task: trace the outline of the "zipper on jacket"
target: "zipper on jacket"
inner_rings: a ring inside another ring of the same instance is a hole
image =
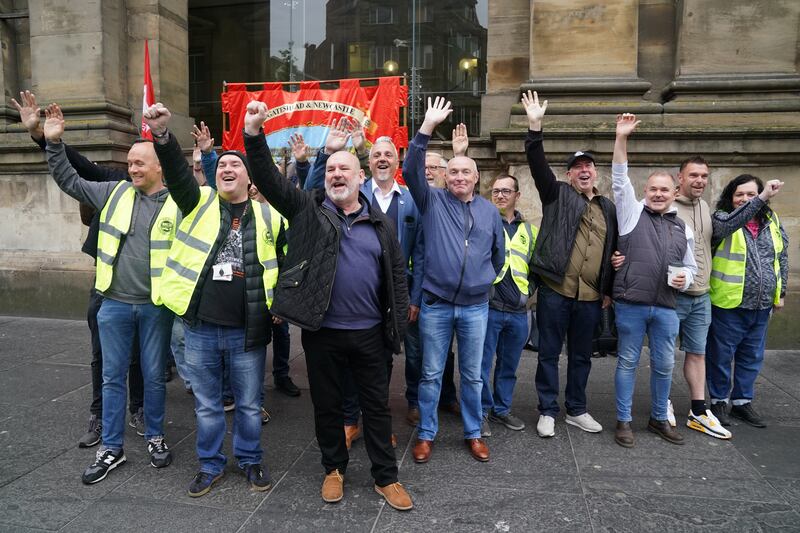
[[[464,252],[461,271],[458,285],[454,293],[453,298],[455,300],[461,289],[465,272],[468,253],[469,236],[474,225],[472,220],[470,208],[468,203],[463,203],[465,216],[464,223]]]
[[[339,249],[340,245],[340,237],[341,239],[340,230],[340,226],[334,222],[329,215],[325,208],[323,206],[322,211],[323,215],[326,217],[333,226],[336,233],[336,257],[338,258]],[[324,319],[324,313],[328,310],[330,303],[332,292],[332,284],[334,283],[337,270],[338,266],[338,261],[334,261],[334,265],[333,274],[331,278],[331,287],[329,287],[326,303],[324,308],[323,317]],[[338,220],[338,214],[337,217]]]

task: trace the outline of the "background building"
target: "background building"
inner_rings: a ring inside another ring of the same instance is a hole
[[[519,102],[520,91],[535,89],[550,102],[545,123],[547,150],[556,172],[563,175],[565,155],[578,148],[595,150],[602,164],[610,162],[616,113],[636,112],[644,122],[629,146],[633,178],[640,182],[653,167],[673,170],[687,154],[702,153],[714,166],[706,199],[712,204],[728,179],[744,172],[787,181],[774,205],[790,235],[791,291],[800,272],[800,207],[796,200],[800,187],[800,74],[798,70],[800,3],[795,0],[317,0],[0,0],[0,152],[0,313],[51,316],[81,316],[92,277],[92,264],[79,250],[84,232],[75,202],[60,192],[46,173],[43,155],[21,128],[9,100],[22,89],[33,89],[41,101],[62,103],[68,119],[65,140],[99,163],[121,165],[140,120],[144,39],[149,41],[156,94],[176,115],[173,127],[187,148],[192,121],[206,120],[219,141],[222,119],[219,98],[223,82],[294,81],[407,74],[412,91],[408,126],[418,128],[426,95],[446,94],[455,104],[454,121],[465,121],[473,138],[470,154],[480,162],[484,191],[493,175],[506,168],[521,179],[526,214],[535,219],[540,206],[524,160],[523,143],[527,124]],[[772,347],[800,346],[800,331],[789,328],[791,315],[800,309],[796,292],[771,329]],[[439,127],[438,139],[448,139],[452,123]],[[447,143],[433,143],[447,154]]]

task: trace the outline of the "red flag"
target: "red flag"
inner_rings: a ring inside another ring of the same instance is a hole
[[[228,84],[226,92],[221,95],[223,112],[229,115],[228,128],[223,134],[223,149],[243,150],[242,132],[246,105],[251,99],[266,102],[270,111],[264,126],[264,132],[271,147],[286,147],[291,133],[302,133],[306,144],[313,148],[322,147],[331,122],[346,115],[365,127],[367,140],[372,143],[380,136],[390,136],[398,147],[407,147],[407,129],[399,124],[399,110],[407,103],[407,87],[400,85],[400,77],[382,77],[376,86],[361,86],[359,79],[339,79],[339,89],[320,89],[319,81],[300,81],[298,92],[283,91],[283,83],[268,83],[263,85],[263,90],[248,92],[243,84]]]
[[[148,43],[145,39],[144,48],[144,74],[143,97],[143,105],[142,112],[146,111],[149,106],[155,104],[154,91],[152,78],[150,72],[150,63],[148,45]],[[141,127],[141,138],[153,139],[150,128],[145,122],[143,117]]]

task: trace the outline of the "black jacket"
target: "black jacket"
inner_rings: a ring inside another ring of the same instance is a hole
[[[241,219],[243,256],[245,273],[246,306],[245,321],[245,350],[251,350],[265,345],[271,341],[271,315],[266,305],[266,297],[263,284],[263,268],[257,257],[255,215],[250,208]],[[200,200],[200,189],[174,136],[170,132],[167,144],[161,145],[155,142],[155,149],[162,167],[163,175],[170,194],[184,216],[191,212]],[[197,319],[196,315],[205,280],[215,259],[218,250],[229,234],[232,222],[231,205],[220,197],[220,229],[213,246],[203,267],[186,313],[181,317],[192,325]],[[282,254],[281,236],[276,237],[276,251]]]
[[[531,263],[531,270],[558,283],[562,283],[566,271],[583,214],[588,206],[585,196],[577,192],[569,183],[558,181],[549,166],[543,150],[542,133],[529,130],[525,145],[530,170],[541,199],[543,215]],[[600,196],[599,200],[606,224],[606,232],[600,274],[599,292],[604,296],[611,296],[614,273],[610,263],[611,256],[616,249],[617,231],[616,211],[613,203],[607,198]]]
[[[334,213],[322,207],[325,196],[325,190],[302,191],[296,188],[278,172],[263,135],[251,136],[244,134],[245,146],[254,184],[275,208],[289,221],[288,252],[276,287],[272,309],[275,315],[307,330],[316,331],[321,327],[330,299],[339,249],[339,224]],[[407,324],[408,294],[404,261],[399,244],[388,220],[381,211],[370,206],[369,219],[376,231],[382,250],[382,285],[380,293],[385,346],[398,354]]]

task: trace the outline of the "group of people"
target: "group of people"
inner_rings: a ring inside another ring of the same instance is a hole
[[[261,445],[262,424],[267,422],[263,385],[267,344],[273,340],[276,388],[294,397],[301,393],[288,376],[288,323],[301,327],[317,439],[325,471],[320,496],[329,504],[342,500],[351,442],[363,435],[377,492],[396,510],[411,510],[414,502],[399,480],[388,395],[393,355],[405,351],[407,421],[418,429],[412,456],[418,464],[431,460],[440,410],[461,416],[465,446],[475,460],[487,462],[493,423],[521,431],[526,424],[511,412],[520,356],[528,338],[528,310],[537,288],[538,362],[535,381],[539,405],[538,436],[553,437],[559,409],[559,359],[567,341],[566,423],[595,434],[603,428],[589,413],[586,394],[595,330],[604,309],[615,308],[619,340],[615,380],[617,411],[616,442],[625,448],[634,446],[631,412],[636,370],[646,334],[651,362],[651,413],[647,428],[673,444],[682,444],[669,398],[677,337],[686,353],[684,372],[692,398],[686,426],[717,438],[731,438],[729,415],[761,428],[766,424],[751,406],[771,311],[782,307],[787,278],[787,235],[768,203],[783,183],[742,174],[726,186],[713,213],[702,197],[709,180],[709,164],[699,155],[684,160],[676,177],[659,170],[649,176],[640,202],[628,176],[627,140],[640,122],[632,114],[617,116],[612,171],[613,202],[599,193],[594,154],[576,151],[566,159],[566,181],[557,180],[544,154],[542,126],[547,106],[531,91],[521,97],[530,124],[524,147],[543,211],[538,229],[516,209],[521,195],[517,178],[503,172],[491,181],[491,202],[478,193],[478,165],[468,157],[466,127],[455,127],[451,160],[426,149],[432,134],[453,112],[445,98],[429,99],[425,117],[401,164],[405,185],[398,184],[399,152],[390,138],[379,137],[369,147],[361,126],[344,117],[333,124],[312,165],[301,134],[290,137],[295,163],[278,168],[262,131],[268,107],[258,100],[248,103],[243,132],[245,151],[215,152],[208,127],[195,127],[196,150],[191,168],[169,126],[171,112],[159,102],[142,114],[154,140],[136,140],[128,153],[128,173],[96,166],[62,142],[65,120],[57,103],[46,106],[43,126],[34,96],[26,91],[15,104],[33,139],[45,150],[50,173],[61,189],[90,209],[81,210],[91,227],[84,250],[96,258],[96,279],[89,311],[97,316],[90,430],[80,446],[102,445],[81,479],[91,485],[124,463],[126,380],[130,374],[131,405],[140,415],[152,467],[163,468],[173,461],[164,436],[165,370],[170,350],[195,405],[199,470],[187,487],[190,496],[204,496],[225,473],[225,410],[233,410],[233,454],[251,489],[269,491],[271,481]],[[460,400],[453,383],[454,351],[458,357]]]

